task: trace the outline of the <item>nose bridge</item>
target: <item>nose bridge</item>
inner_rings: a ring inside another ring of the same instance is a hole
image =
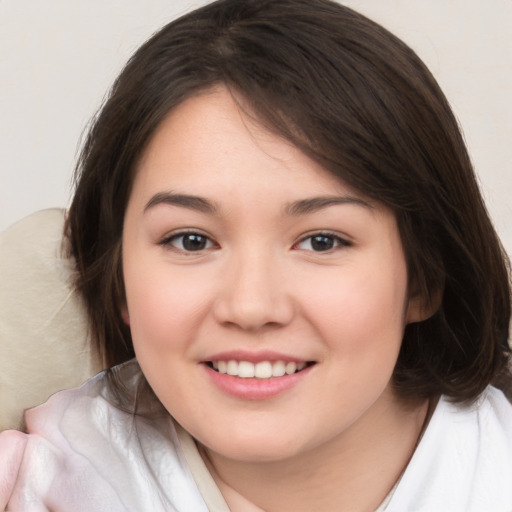
[[[244,329],[254,330],[267,325],[283,325],[290,321],[293,311],[291,300],[284,287],[284,277],[282,261],[279,256],[263,244],[253,243],[229,257],[226,273],[223,277],[222,291],[219,295],[217,307],[217,314],[220,321],[235,324]]]

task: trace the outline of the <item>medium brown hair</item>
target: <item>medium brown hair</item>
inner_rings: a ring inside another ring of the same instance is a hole
[[[137,163],[155,130],[170,110],[188,97],[221,83],[235,93],[266,128],[286,138],[344,182],[392,209],[396,216],[408,265],[410,293],[421,294],[427,302],[442,296],[436,313],[427,320],[407,326],[394,375],[395,387],[403,397],[430,397],[445,394],[458,401],[474,399],[489,383],[509,380],[509,356],[510,279],[505,256],[482,199],[458,125],[438,84],[414,52],[382,27],[350,9],[328,0],[220,0],[190,13],[165,26],[135,53],[113,86],[109,96],[91,128],[80,157],[76,174],[76,190],[66,223],[78,269],[76,285],[87,305],[93,336],[110,366],[134,356],[130,333],[119,312],[124,300],[121,259],[123,221]]]

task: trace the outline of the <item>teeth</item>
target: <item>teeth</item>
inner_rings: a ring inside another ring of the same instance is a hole
[[[227,362],[227,373],[228,375],[237,376],[238,374],[238,364],[236,361],[232,360],[231,360]]]
[[[246,361],[240,361],[231,360],[227,361],[212,361],[212,367],[220,373],[243,378],[249,378],[268,379],[274,377],[281,377],[285,375],[290,375],[304,369],[308,365],[304,362],[300,363],[290,362],[286,363],[282,361],[271,362],[269,361],[263,361],[256,364]]]
[[[296,369],[297,371],[297,367],[296,363],[292,362],[290,362],[286,364],[285,371],[288,375],[295,373]]]
[[[244,378],[252,378],[256,375],[258,377],[260,376],[256,374],[254,364],[244,361],[242,361],[238,363],[238,376]]]
[[[272,365],[270,362],[266,361],[265,362],[261,362],[257,363],[255,367],[255,371],[254,375],[258,378],[263,379],[267,379],[271,377],[272,377]]]
[[[272,366],[272,375],[275,377],[279,377],[284,376],[286,372],[285,369],[285,363],[282,361],[277,361],[279,362],[275,362]]]

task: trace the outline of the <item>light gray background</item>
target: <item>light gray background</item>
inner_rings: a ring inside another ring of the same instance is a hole
[[[194,0],[0,0],[0,230],[37,209],[68,205],[71,188],[71,176],[80,137],[111,83],[129,56],[147,37],[172,18],[207,2]],[[445,91],[462,126],[492,216],[508,252],[512,252],[512,0],[344,0],[343,2],[381,23],[412,46],[429,66]]]

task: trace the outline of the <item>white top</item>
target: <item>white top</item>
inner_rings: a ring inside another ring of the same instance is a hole
[[[127,390],[121,396],[111,391],[104,372],[78,388],[57,393],[45,404],[27,412],[28,435],[11,430],[0,434],[0,510],[16,511],[89,512],[230,512],[200,456],[193,439],[175,423],[157,400],[145,400],[138,416],[121,411],[134,401],[143,379],[137,363],[133,361],[116,368]],[[442,398],[414,455],[385,508],[386,512],[512,512],[512,406],[499,390],[488,388],[473,406],[452,405]]]

